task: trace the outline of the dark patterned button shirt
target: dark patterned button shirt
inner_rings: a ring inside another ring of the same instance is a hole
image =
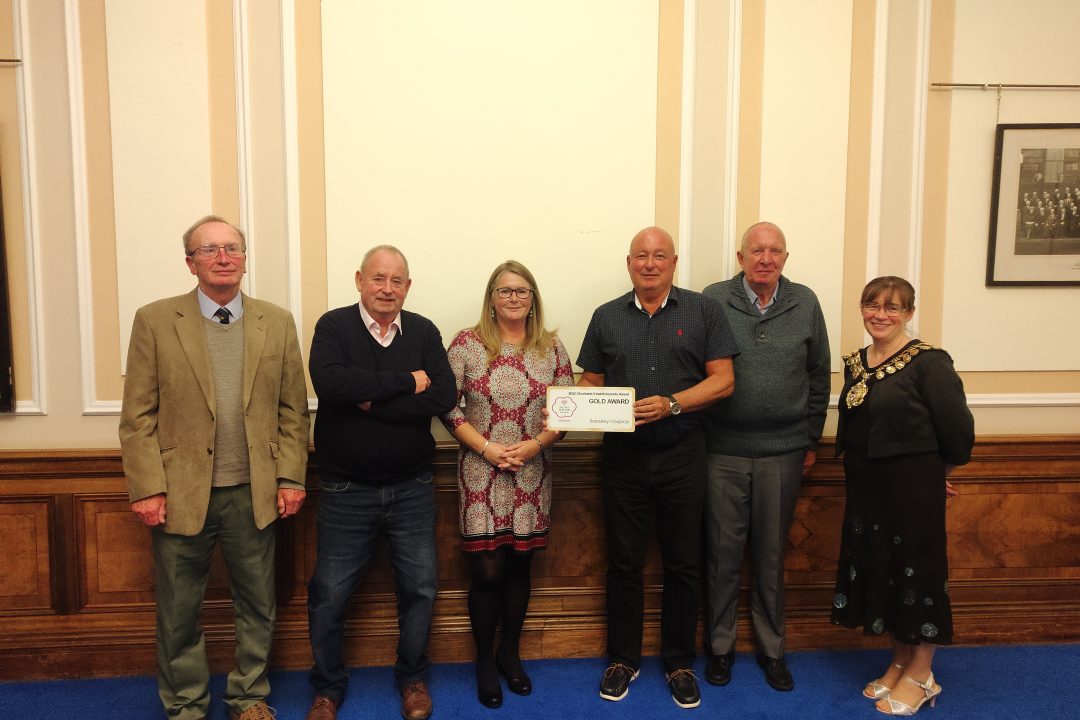
[[[607,387],[634,387],[637,400],[656,395],[669,396],[692,387],[705,379],[705,362],[738,355],[738,346],[719,302],[693,291],[672,287],[664,306],[651,316],[636,305],[634,291],[602,305],[595,310],[585,335],[576,364],[587,372],[604,374]],[[662,446],[671,444],[702,425],[697,412],[668,417],[636,428],[635,433],[607,433],[605,444],[628,442],[638,445]]]

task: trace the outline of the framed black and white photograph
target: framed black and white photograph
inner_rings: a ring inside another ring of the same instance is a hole
[[[990,218],[986,286],[1037,286],[1080,285],[1080,124],[999,124],[996,131],[995,156]]]

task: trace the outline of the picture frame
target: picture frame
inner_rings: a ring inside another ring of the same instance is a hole
[[[986,277],[986,286],[1080,286],[1080,124],[1064,123],[1038,124],[997,124],[996,129]]]

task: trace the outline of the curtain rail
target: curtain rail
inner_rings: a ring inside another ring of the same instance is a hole
[[[1008,89],[1064,89],[1071,90],[1080,89],[1080,84],[1028,84],[1006,83],[955,83],[935,82],[930,84],[931,88],[950,89],[977,89],[988,90],[993,89],[997,90]]]

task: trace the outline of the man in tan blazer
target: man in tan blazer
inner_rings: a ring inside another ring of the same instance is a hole
[[[240,293],[240,284],[247,265],[244,233],[220,218],[208,215],[183,234],[186,261],[199,286],[187,294],[154,302],[137,310],[131,335],[119,432],[132,511],[152,530],[157,606],[158,691],[169,719],[196,720],[209,714],[209,674],[202,631],[198,621],[215,543],[219,542],[229,571],[237,632],[236,666],[228,677],[225,700],[233,720],[269,720],[267,668],[276,610],[274,588],[275,519],[297,514],[303,502],[309,435],[306,381],[294,321],[286,310]]]

